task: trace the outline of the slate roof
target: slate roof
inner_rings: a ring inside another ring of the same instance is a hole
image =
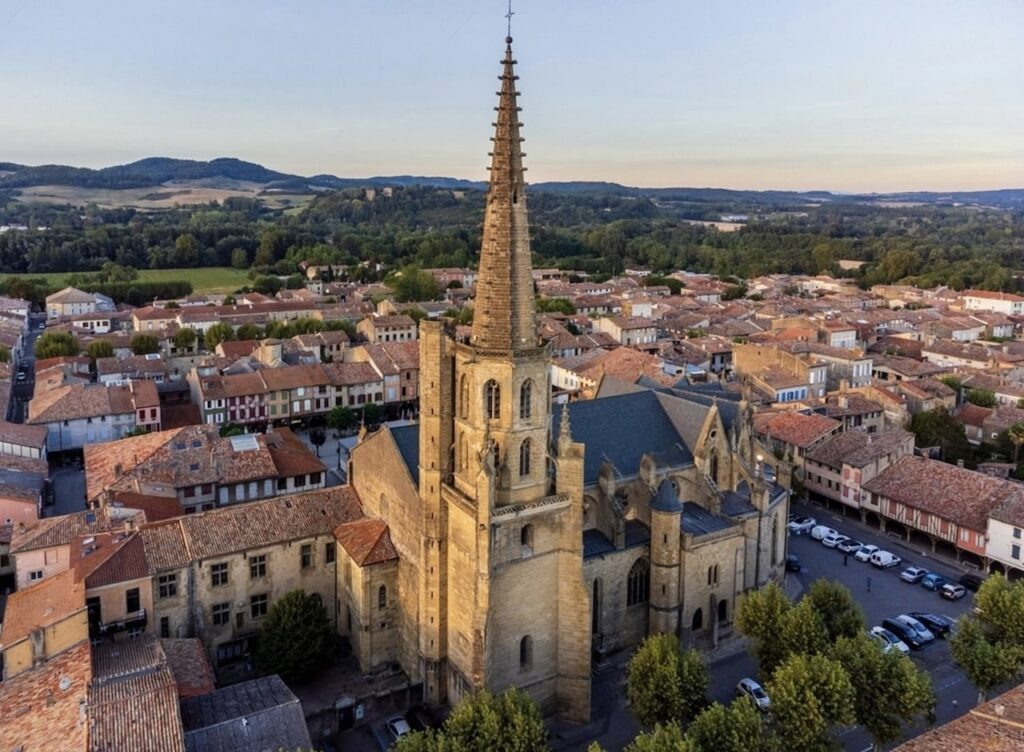
[[[583,558],[588,558],[616,551],[614,544],[599,530],[593,529],[583,531]]]
[[[211,693],[181,701],[181,713],[185,734],[185,745],[187,752],[250,752],[254,750],[288,750],[309,749],[313,747],[300,702],[279,677],[274,675],[222,688]]]
[[[649,453],[657,455],[660,462],[666,465],[681,466],[692,464],[694,457],[663,408],[654,392],[646,391],[607,398],[569,403],[569,411],[573,440],[585,443],[584,480],[587,485],[597,482],[600,467],[605,460],[610,461],[618,473],[627,476],[637,473],[642,455]]]
[[[682,505],[674,488],[669,480],[665,478],[660,485],[656,493],[650,501],[650,508],[655,511],[670,513],[682,512]]]
[[[640,546],[649,544],[651,535],[648,526],[637,520],[627,520],[625,523],[625,531],[624,542],[625,548]]]
[[[695,535],[702,535],[727,529],[734,526],[734,522],[715,514],[693,502],[684,502],[680,525],[683,532]]]
[[[419,478],[419,428],[418,424],[388,428],[414,483],[418,488]]]

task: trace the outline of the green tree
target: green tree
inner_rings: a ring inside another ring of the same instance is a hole
[[[854,689],[846,672],[838,661],[823,655],[805,655],[795,654],[786,659],[775,671],[766,688],[771,700],[774,725],[782,749],[804,752],[825,752],[833,747],[828,731],[834,725],[848,725],[854,723]]]
[[[36,358],[41,360],[55,357],[70,356],[77,356],[81,350],[79,342],[75,336],[68,332],[62,332],[46,331],[35,341],[34,352]]]
[[[223,438],[245,434],[246,432],[243,426],[233,423],[224,423],[219,430],[219,435]]]
[[[154,334],[141,333],[134,336],[131,341],[130,348],[135,355],[143,355],[160,352],[160,343],[158,338]]]
[[[0,363],[9,363],[11,360],[11,353],[10,348],[5,345],[0,344]]]
[[[954,659],[979,691],[979,703],[984,701],[991,690],[1019,677],[1024,669],[1024,582],[1009,583],[1001,574],[987,577],[975,596],[975,610],[970,614],[962,617],[951,641],[951,651]]]
[[[978,389],[968,389],[963,397],[969,402],[982,407],[993,408],[997,406],[998,402],[995,394],[992,390],[976,388]]]
[[[102,340],[96,340],[87,345],[86,352],[91,359],[95,361],[101,358],[113,357],[114,351],[110,342]]]
[[[175,246],[174,259],[173,263],[178,266],[187,267],[191,267],[196,266],[199,260],[199,247],[198,242],[194,236],[190,233],[185,233],[176,237]]]
[[[251,323],[244,323],[238,327],[236,334],[238,340],[244,341],[247,340],[257,340],[262,339],[264,335],[264,331],[259,325]]]
[[[412,733],[401,738],[395,745],[396,752],[475,752],[482,749],[491,752],[544,752],[548,751],[547,734],[539,708],[528,695],[512,688],[498,696],[484,690],[466,697],[458,704],[441,729]]]
[[[570,316],[576,313],[575,307],[571,301],[565,298],[556,298],[538,297],[536,300],[536,310],[539,312],[561,313]]]
[[[1011,426],[1007,431],[1007,437],[1014,447],[1014,464],[1019,463],[1019,450],[1021,445],[1024,444],[1024,422],[1020,422]]]
[[[248,253],[245,248],[237,247],[232,250],[230,259],[230,263],[233,268],[240,269],[245,269],[249,268],[249,260]]]
[[[784,656],[795,654],[803,654],[810,655],[825,652],[830,642],[828,632],[821,616],[815,609],[813,602],[804,597],[783,616],[782,629],[778,637]]]
[[[664,725],[658,724],[650,731],[638,735],[626,748],[626,752],[692,752],[692,748],[684,738],[682,730],[678,723],[673,722]]]
[[[338,405],[329,412],[327,416],[327,425],[335,430],[344,431],[349,429],[356,425],[358,421],[358,417],[354,411],[347,407]]]
[[[812,584],[804,598],[819,616],[827,634],[827,638],[830,643],[841,637],[853,637],[864,632],[866,625],[863,614],[848,588],[837,582],[819,578]]]
[[[302,681],[321,671],[333,652],[336,640],[336,635],[323,603],[318,596],[297,589],[288,593],[272,605],[260,628],[255,655],[256,664],[263,673],[278,674],[287,681]]]
[[[741,603],[736,613],[736,625],[741,633],[751,639],[752,643],[751,651],[758,661],[761,671],[766,675],[770,675],[786,656],[786,649],[779,637],[782,633],[786,617],[792,607],[790,602],[780,587],[774,582],[769,582],[767,585],[749,594]]]
[[[188,351],[193,347],[197,339],[196,331],[190,328],[184,327],[174,334],[173,341],[176,349],[180,351]]]
[[[762,714],[748,698],[739,698],[728,706],[716,703],[698,715],[685,733],[689,752],[774,752],[774,738],[766,725]]]
[[[854,689],[854,712],[857,723],[863,726],[872,736],[876,751],[901,738],[903,724],[912,722],[921,716],[930,714],[936,702],[929,675],[918,668],[910,658],[895,651],[885,652],[877,642],[862,631],[855,636],[841,636],[833,647],[832,655],[842,665]]]
[[[126,432],[123,435],[124,438],[145,435],[150,432],[148,427],[143,426],[139,426]]]
[[[385,279],[385,283],[394,293],[396,301],[400,303],[436,300],[440,295],[440,287],[433,275],[414,265],[404,267]]]
[[[235,339],[235,332],[230,324],[219,322],[209,327],[204,334],[204,345],[207,351],[213,351],[222,341],[230,341]]]
[[[911,418],[910,429],[915,435],[915,442],[918,447],[939,447],[944,461],[954,463],[962,459],[969,466],[974,466],[973,451],[967,439],[964,426],[943,407],[939,407],[934,410],[920,412]]]
[[[664,634],[649,636],[637,649],[629,663],[627,681],[627,693],[632,713],[642,727],[652,729],[658,724],[677,723],[686,725],[706,706],[706,693],[709,681],[707,666],[697,651],[682,651],[677,636]]]
[[[363,422],[367,425],[372,425],[377,424],[383,421],[385,416],[385,412],[383,407],[375,403],[367,403],[362,410],[362,416]]]

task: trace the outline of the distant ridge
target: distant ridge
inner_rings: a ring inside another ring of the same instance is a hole
[[[258,164],[234,158],[218,158],[208,161],[151,156],[128,164],[95,169],[58,165],[28,166],[0,161],[0,189],[14,189],[48,185],[88,188],[123,189],[158,187],[172,181],[192,181],[215,178],[223,178],[260,184],[265,191],[304,192],[362,187],[411,186],[415,185],[455,190],[484,190],[487,183],[451,177],[402,175],[349,178],[323,174],[307,177],[274,171]],[[682,187],[664,188],[642,188],[601,181],[554,181],[530,185],[532,191],[566,194],[597,194],[667,201],[704,202],[741,201],[754,205],[769,205],[779,203],[856,202],[860,203],[907,202],[956,205],[961,204],[1024,210],[1024,189],[1000,189],[977,191],[840,194],[824,191],[744,190]]]

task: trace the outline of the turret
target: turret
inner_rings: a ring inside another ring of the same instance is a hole
[[[650,629],[652,633],[675,633],[678,628],[680,597],[680,540],[682,505],[671,482],[666,478],[650,501],[651,527]]]

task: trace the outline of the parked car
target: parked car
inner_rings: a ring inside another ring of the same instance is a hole
[[[20,382],[26,380],[27,376],[25,372],[23,371],[19,371],[16,375],[16,380]]]
[[[794,535],[798,535],[809,532],[817,525],[815,518],[807,516],[798,517],[789,522],[787,526],[789,531]]]
[[[921,650],[924,646],[925,642],[917,633],[917,632],[896,619],[891,618],[887,618],[882,621],[882,626],[898,637],[902,641],[914,650]]]
[[[764,712],[770,710],[770,700],[767,694],[758,682],[751,678],[747,677],[740,680],[736,688],[736,692],[737,696],[745,696],[749,697],[755,706],[760,710]]]
[[[972,591],[977,591],[984,581],[985,577],[981,575],[972,573],[964,573],[958,580],[959,584]]]
[[[888,630],[879,626],[875,626],[868,632],[872,637],[881,643],[885,652],[890,652],[894,649],[905,655],[909,654],[910,650],[908,646],[894,634]]]
[[[915,631],[921,641],[924,643],[932,642],[936,637],[925,625],[915,618],[907,614],[901,614],[895,617],[895,620]]]
[[[911,612],[909,615],[915,618],[930,630],[936,636],[945,638],[952,632],[955,622],[951,619],[943,615],[926,612]]]
[[[946,583],[939,591],[940,595],[947,600],[958,600],[966,596],[967,592],[966,588],[962,585],[953,583]]]
[[[816,525],[811,529],[810,534],[812,539],[820,541],[826,537],[832,535],[836,535],[837,531],[824,525]]]
[[[828,548],[835,548],[842,543],[850,539],[849,537],[838,533],[835,533],[822,539],[822,545]]]
[[[868,544],[863,546],[855,553],[855,557],[858,561],[865,562],[869,562],[870,558],[875,552],[879,551],[879,546]]]
[[[425,705],[415,705],[405,712],[405,717],[410,727],[414,731],[422,731],[428,728],[435,728],[439,725],[436,717],[432,711]]]
[[[787,571],[796,572],[800,572],[802,569],[802,564],[799,558],[793,554],[789,554],[786,559],[785,568]]]
[[[898,566],[902,562],[901,558],[890,552],[882,550],[878,550],[870,555],[870,563],[879,568],[885,569]]]
[[[946,578],[936,573],[930,573],[922,579],[920,585],[926,589],[932,591],[938,590],[949,581]]]
[[[911,566],[906,569],[900,574],[900,578],[906,582],[913,584],[919,583],[925,576],[929,574],[928,570],[921,567]]]
[[[837,549],[842,552],[848,554],[855,553],[863,547],[863,542],[853,539],[848,539],[842,542],[837,545]]]
[[[388,720],[385,725],[388,733],[392,739],[396,741],[407,734],[411,733],[411,727],[404,717],[400,716],[395,716]]]

